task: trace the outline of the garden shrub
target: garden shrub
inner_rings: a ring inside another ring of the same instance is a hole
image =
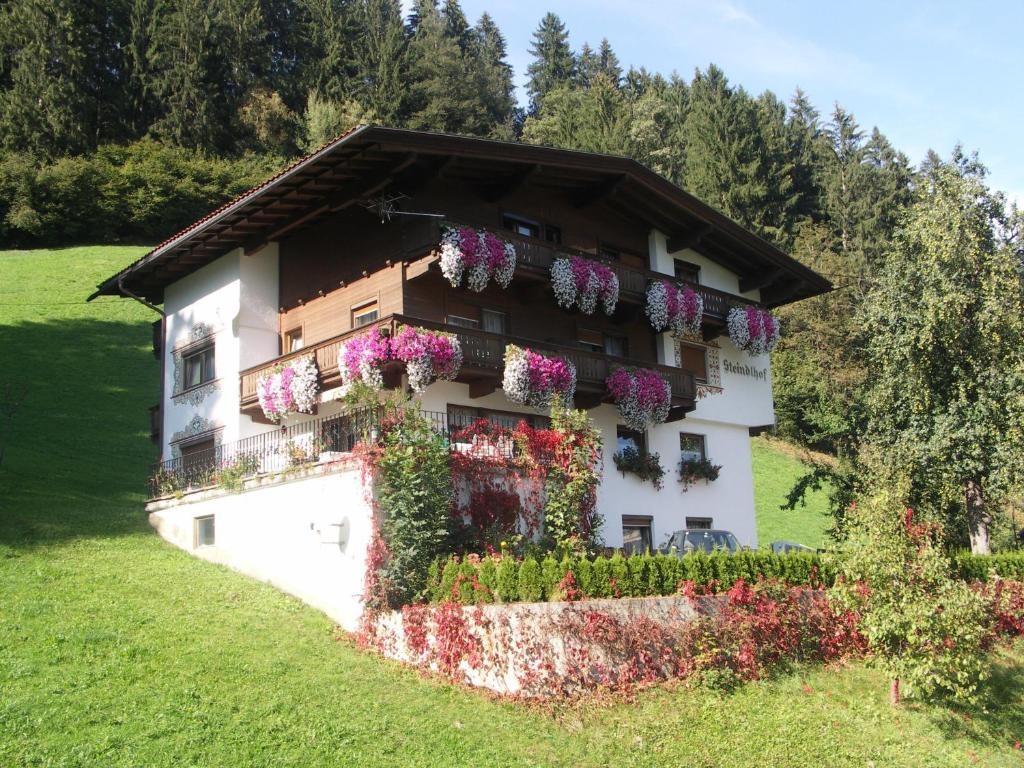
[[[611,588],[611,572],[610,561],[608,558],[600,557],[593,561],[591,572],[590,588],[587,592],[588,596],[595,598],[608,598],[613,596]]]
[[[558,584],[562,577],[558,561],[549,552],[540,563],[541,572],[542,598],[548,600],[555,592]]]
[[[541,600],[543,596],[541,568],[534,558],[527,556],[521,562],[519,566],[518,587],[518,600],[525,602],[536,602]]]
[[[519,570],[518,563],[511,557],[506,556],[501,558],[497,567],[497,597],[502,602],[515,602],[518,598],[518,582]]]
[[[986,581],[990,578],[990,574],[994,573],[1001,578],[1019,581],[1024,581],[1024,551],[1018,551],[984,555],[976,555],[969,553],[960,553],[952,557],[952,570],[958,577],[967,581]]]
[[[610,558],[609,567],[609,596],[614,597],[618,597],[629,596],[629,570],[625,559],[621,553],[617,552]]]

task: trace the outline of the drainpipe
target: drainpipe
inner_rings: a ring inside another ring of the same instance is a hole
[[[117,283],[118,290],[125,296],[134,300],[160,315],[160,332],[161,336],[160,355],[160,397],[158,407],[158,419],[160,427],[159,442],[159,461],[163,461],[164,427],[165,375],[167,345],[166,328],[166,314],[163,310],[127,289],[123,284],[123,277],[119,277]]]

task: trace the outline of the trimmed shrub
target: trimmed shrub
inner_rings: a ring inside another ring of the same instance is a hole
[[[518,598],[518,587],[519,563],[509,556],[505,556],[499,562],[497,566],[497,593],[498,599],[502,602],[515,602]]]
[[[541,600],[543,596],[541,568],[534,558],[527,557],[520,563],[518,581],[518,599],[523,602],[536,602]]]
[[[605,598],[612,597],[611,582],[611,568],[609,558],[600,557],[593,561],[591,581],[591,590],[587,593],[590,597],[597,598]]]
[[[626,560],[621,553],[617,552],[610,558],[609,567],[609,596],[614,597],[618,597],[629,596],[629,570]]]

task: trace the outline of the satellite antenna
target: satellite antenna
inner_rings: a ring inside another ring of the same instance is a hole
[[[407,211],[400,210],[396,204],[409,197],[399,192],[398,194],[382,194],[377,197],[368,199],[361,203],[362,207],[378,216],[382,224],[390,220],[394,216],[411,216],[435,218],[445,218],[445,214]]]

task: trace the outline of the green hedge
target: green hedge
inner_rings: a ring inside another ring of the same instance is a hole
[[[729,587],[740,578],[752,581],[762,577],[783,579],[792,584],[831,584],[834,576],[831,566],[817,554],[797,553],[782,555],[765,552],[750,551],[731,555],[724,553],[707,554],[700,552],[680,558],[666,555],[635,555],[627,557],[617,554],[610,558],[564,558],[557,561],[551,554],[539,561],[530,556],[522,560],[484,558],[476,563],[451,559],[431,566],[428,582],[429,598],[434,602],[443,602],[455,595],[462,604],[498,602],[531,602],[565,599],[563,581],[570,570],[579,591],[588,598],[637,597],[674,594],[680,581],[687,580],[703,586],[714,580]],[[953,572],[961,578],[971,581],[986,580],[993,571],[1004,578],[1024,581],[1024,552],[983,556],[960,554],[953,557]]]
[[[960,578],[970,581],[986,581],[992,572],[1003,578],[1024,581],[1024,551],[986,555],[975,555],[968,553],[961,553],[953,557],[953,570]]]
[[[597,598],[673,595],[681,581],[688,580],[702,586],[714,580],[729,586],[739,579],[780,578],[794,584],[831,583],[833,573],[817,554],[796,553],[783,555],[750,551],[731,555],[722,553],[708,554],[700,552],[680,558],[661,554],[624,556],[617,554],[609,558],[564,558],[557,561],[551,554],[539,561],[529,556],[522,560],[482,558],[477,564],[452,558],[444,563],[436,563],[431,567],[428,589],[432,602],[442,602],[455,596],[458,602],[471,605],[480,602],[532,602],[565,599],[564,579],[571,570],[577,589],[586,597]]]

